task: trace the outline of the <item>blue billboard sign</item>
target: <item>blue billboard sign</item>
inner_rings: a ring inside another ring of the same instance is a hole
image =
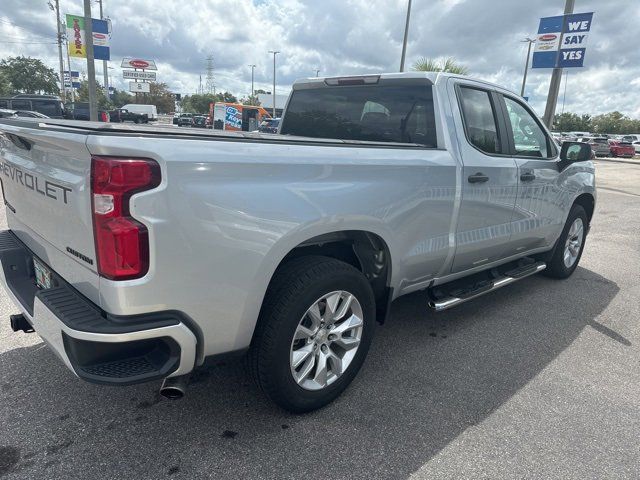
[[[64,81],[64,86],[67,88],[72,88],[77,89],[81,87],[80,79],[80,75],[79,71],[63,71]]]
[[[95,60],[110,60],[110,49],[109,42],[110,38],[109,25],[108,20],[92,19],[92,25],[94,49],[94,56]]]
[[[582,67],[585,57],[586,45],[592,22],[593,12],[572,14],[541,18],[533,56],[532,68],[555,68]]]

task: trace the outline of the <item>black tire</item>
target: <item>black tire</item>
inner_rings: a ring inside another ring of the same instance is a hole
[[[296,413],[303,413],[318,409],[333,401],[346,389],[358,372],[364,361],[372,339],[375,326],[375,298],[370,285],[362,273],[348,264],[331,258],[318,256],[309,256],[291,260],[277,271],[266,293],[256,331],[248,357],[249,367],[256,383],[269,398],[285,410]],[[336,290],[345,290],[353,294],[361,305],[363,314],[363,327],[361,341],[354,357],[344,373],[333,382],[320,390],[306,390],[296,383],[290,369],[290,350],[294,333],[305,312],[322,296]]]
[[[552,257],[547,263],[547,267],[543,272],[544,275],[552,278],[563,279],[567,278],[572,275],[579,263],[583,252],[586,241],[588,225],[588,217],[583,207],[576,204],[571,209],[562,232],[558,240]],[[581,218],[584,227],[582,243],[580,247],[578,255],[574,263],[569,267],[566,266],[564,259],[565,247],[570,228],[576,218]]]

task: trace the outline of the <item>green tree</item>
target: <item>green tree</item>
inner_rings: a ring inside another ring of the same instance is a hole
[[[115,108],[120,108],[124,105],[128,104],[133,103],[135,99],[134,96],[123,90],[119,90],[115,89],[111,96],[111,102]]]
[[[239,100],[244,105],[259,106],[260,102],[257,95],[250,95]]]
[[[589,132],[592,130],[591,119],[590,115],[586,114],[581,115],[581,116],[574,113],[565,112],[562,114],[556,114],[554,118],[554,130],[565,132],[574,131],[584,131]]]
[[[12,93],[13,92],[13,88],[11,84],[2,71],[0,71],[0,95],[8,95]]]
[[[98,108],[105,110],[111,109],[112,105],[108,98],[104,95],[104,89],[99,82],[96,82],[96,86],[97,100]],[[76,102],[89,102],[89,95],[88,80],[81,80],[80,86],[76,92],[75,97]]]
[[[223,92],[215,95],[211,94],[196,94],[185,97],[182,102],[183,111],[197,113],[205,113],[209,112],[209,103],[216,103],[224,102],[231,103],[237,103],[238,99],[229,92]]]
[[[447,58],[440,62],[434,59],[423,57],[415,62],[412,69],[416,71],[433,72],[444,72],[462,75],[468,75],[469,71],[467,67],[458,63],[451,57]]]
[[[591,122],[592,124],[593,131],[599,133],[606,133],[617,134],[626,133],[625,128],[628,128],[628,124],[630,119],[618,111],[614,111],[605,114],[601,114],[593,117]]]
[[[23,56],[4,58],[0,63],[0,71],[6,80],[12,87],[14,91],[25,93],[56,94],[60,93],[59,87],[57,83],[59,80],[58,76],[53,69],[46,66],[41,60]]]
[[[175,107],[175,99],[174,94],[170,92],[166,83],[150,82],[150,93],[146,94],[138,94],[134,103],[143,104],[155,105],[159,113],[166,113],[174,111]]]

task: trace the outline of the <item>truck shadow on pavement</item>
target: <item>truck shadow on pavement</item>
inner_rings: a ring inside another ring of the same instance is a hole
[[[171,402],[158,397],[156,384],[119,388],[90,385],[73,377],[43,344],[9,351],[1,355],[0,406],[3,420],[0,429],[0,477],[9,473],[14,478],[407,478],[467,429],[483,421],[551,363],[587,328],[594,328],[611,340],[627,347],[631,342],[596,320],[620,290],[614,282],[581,267],[570,280],[556,281],[540,277],[531,278],[440,314],[426,313],[426,300],[420,292],[395,301],[389,323],[379,327],[367,360],[356,381],[340,399],[320,411],[300,416],[285,413],[267,402],[252,385],[240,364],[223,365],[196,373],[184,400]]]

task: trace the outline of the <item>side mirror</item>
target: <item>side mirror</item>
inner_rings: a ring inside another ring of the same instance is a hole
[[[560,158],[565,165],[576,162],[587,161],[592,158],[592,150],[590,144],[583,142],[564,142],[561,147]]]

